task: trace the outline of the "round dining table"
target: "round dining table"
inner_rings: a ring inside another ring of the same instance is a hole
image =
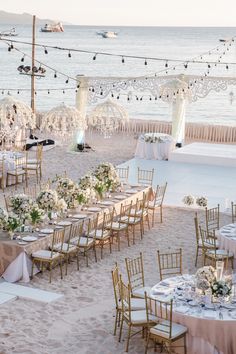
[[[236,354],[236,338],[235,334],[236,324],[236,299],[230,303],[222,305],[220,309],[215,305],[207,301],[205,305],[201,305],[195,300],[190,298],[183,289],[185,288],[185,284],[191,283],[191,277],[193,280],[193,276],[185,275],[165,279],[154,286],[151,291],[151,296],[161,300],[173,298],[173,322],[183,325],[188,329],[186,338],[187,340],[187,354]],[[179,347],[176,352],[183,353],[183,348]],[[183,345],[180,339],[176,345],[177,346]]]
[[[146,159],[161,160],[168,160],[171,152],[174,148],[175,145],[174,140],[171,136],[166,134],[160,133],[147,133],[145,134],[140,136],[138,140],[135,153],[135,157],[140,158]]]
[[[233,253],[235,258],[236,258],[236,223],[232,224],[229,224],[224,226],[216,233],[219,243],[219,247],[220,249],[224,249]]]

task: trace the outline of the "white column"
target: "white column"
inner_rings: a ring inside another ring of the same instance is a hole
[[[89,87],[88,78],[82,75],[77,75],[77,85],[79,85],[76,96],[76,107],[80,112],[83,118],[86,119],[87,110],[88,92]],[[78,130],[75,135],[75,143],[78,144],[83,144],[85,141],[85,131],[83,130]]]
[[[173,101],[172,106],[172,135],[176,142],[177,143],[183,144],[184,143],[185,135],[185,109],[186,101],[184,97],[177,97],[175,101]]]

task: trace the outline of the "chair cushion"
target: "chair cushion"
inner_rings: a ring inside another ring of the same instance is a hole
[[[38,165],[34,164],[28,164],[26,165],[22,168],[29,170],[36,170],[40,167]]]
[[[18,169],[20,170],[15,171],[17,170],[7,171],[7,174],[14,175],[14,176],[19,175],[17,176],[21,175],[24,175],[25,173],[26,172],[22,169]]]
[[[150,333],[167,339],[173,339],[187,332],[187,328],[184,326],[183,325],[172,322],[172,329],[171,338],[169,335],[169,328],[167,327],[170,323],[169,321],[165,320],[163,320],[155,326],[150,329]]]
[[[128,226],[125,224],[120,224],[117,222],[116,222],[112,223],[111,231],[112,230],[116,231],[124,229]]]
[[[160,206],[162,204],[159,202],[155,202],[155,200],[151,201],[149,201],[148,206],[149,209],[152,209]]]
[[[76,244],[80,247],[84,247],[92,245],[94,242],[92,238],[82,237],[79,238],[79,243]]]
[[[61,248],[61,244],[55,245],[53,249],[54,251],[63,252],[63,253],[75,251],[78,248],[74,245],[70,244],[70,245],[67,243],[63,243],[62,247]]]
[[[137,217],[132,217],[132,216],[128,218],[127,216],[122,216],[121,219],[122,222],[130,224],[135,224],[140,222],[141,220],[141,218]]]
[[[144,298],[145,296],[144,292],[145,293],[146,292],[148,296],[151,294],[151,287],[140,287],[142,288],[135,289],[132,291],[132,295],[133,297]]]
[[[53,255],[52,252],[49,250],[41,250],[34,252],[32,255],[33,258],[49,259],[53,259],[59,257],[60,255],[61,254],[57,252],[53,252]]]
[[[37,159],[28,159],[27,162],[27,164],[37,164]]]
[[[135,324],[146,324],[147,322],[147,317],[146,310],[140,310],[136,311],[131,311],[131,322]],[[149,319],[155,323],[159,322],[158,321],[158,318],[154,316],[150,315],[152,316],[149,316]],[[129,318],[129,314],[125,312],[124,315],[128,320]]]
[[[96,239],[98,239],[99,240],[108,238],[110,235],[109,231],[107,230],[97,229],[96,232]],[[95,230],[91,232],[88,237],[93,238],[95,233]]]
[[[225,257],[233,257],[233,253],[231,252],[226,251],[228,250],[219,249],[217,250],[216,251],[216,257],[220,257],[218,258]],[[214,257],[215,255],[215,251],[213,250],[209,250],[205,253],[207,254],[205,255],[212,256]]]
[[[213,246],[213,245],[207,242],[205,242],[205,245],[210,248],[214,247]],[[200,238],[198,242],[199,246],[203,247],[203,244],[201,239]],[[219,246],[219,242],[220,241],[216,240],[216,245],[217,249]]]
[[[142,214],[142,210],[137,210],[133,208],[130,210],[130,215],[132,216],[137,215],[141,215]]]
[[[131,298],[131,307],[132,311],[147,309],[146,308],[145,300],[140,298],[141,299],[137,298]]]

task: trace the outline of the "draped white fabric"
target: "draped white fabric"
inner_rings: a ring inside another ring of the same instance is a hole
[[[174,139],[177,143],[182,143],[184,142],[185,134],[185,105],[186,101],[183,97],[178,97],[172,104],[172,135]]]

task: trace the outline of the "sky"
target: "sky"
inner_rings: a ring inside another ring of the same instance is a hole
[[[0,9],[8,12],[21,13],[26,12],[41,18],[46,18],[64,21],[79,25],[113,25],[148,26],[229,26],[236,27],[236,0],[137,0],[60,0],[17,0],[5,1],[1,0]]]

